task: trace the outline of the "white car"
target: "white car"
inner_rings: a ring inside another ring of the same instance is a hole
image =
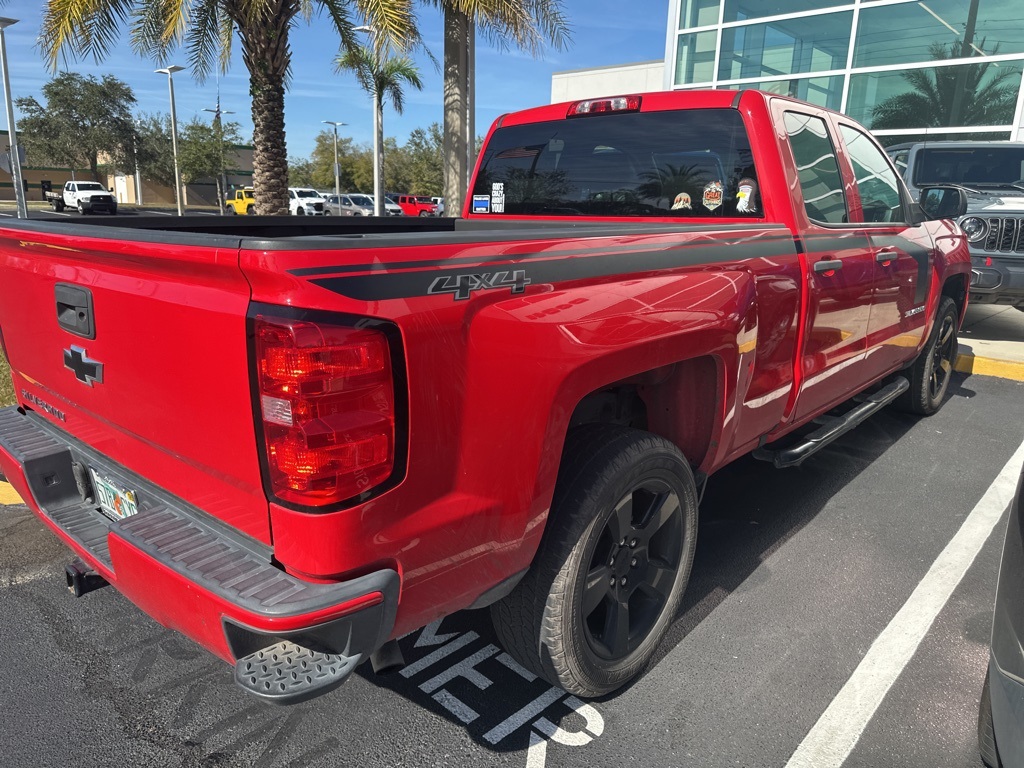
[[[385,195],[384,204],[384,216],[400,216],[404,214],[400,206],[390,200]],[[371,206],[374,206],[374,195],[370,194],[362,195],[369,200]]]
[[[436,196],[431,198],[437,207],[437,211],[436,215],[440,217],[445,215],[445,205],[444,198]]]
[[[326,202],[319,192],[311,188],[289,188],[289,210],[291,215],[314,215],[321,216],[325,214]]]

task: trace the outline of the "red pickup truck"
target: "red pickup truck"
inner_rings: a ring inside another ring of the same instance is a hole
[[[607,694],[639,674],[672,620],[690,575],[701,490],[717,469],[748,452],[782,467],[797,464],[891,401],[922,415],[939,409],[949,383],[971,268],[963,235],[946,217],[962,214],[967,201],[959,188],[932,187],[914,204],[880,146],[853,120],[801,102],[749,90],[644,94],[539,107],[499,118],[488,133],[462,219],[296,221],[276,218],[0,222],[0,328],[20,405],[0,411],[0,468],[30,506],[78,555],[68,570],[68,585],[78,593],[108,581],[162,624],[181,631],[235,667],[237,684],[271,701],[296,702],[336,687],[367,657],[379,668],[401,663],[396,638],[460,609],[491,606],[497,634],[523,666],[580,696]]]

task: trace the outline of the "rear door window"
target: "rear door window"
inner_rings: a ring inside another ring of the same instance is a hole
[[[785,112],[784,123],[793,155],[807,215],[813,221],[829,224],[840,224],[850,221],[838,162],[824,120],[816,116],[793,112]]]
[[[475,213],[566,216],[649,216],[687,218],[762,217],[763,213],[749,140],[739,112],[731,109],[704,109],[599,115],[500,128],[491,134],[473,190],[472,208]]]

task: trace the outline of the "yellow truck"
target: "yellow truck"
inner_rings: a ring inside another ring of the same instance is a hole
[[[233,215],[255,215],[256,213],[254,192],[253,188],[245,188],[234,191],[234,197],[228,197],[226,201],[227,211]]]

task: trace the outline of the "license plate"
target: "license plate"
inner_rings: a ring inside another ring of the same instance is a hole
[[[108,479],[100,475],[94,470],[90,468],[90,472],[96,496],[96,502],[104,513],[117,521],[135,515],[138,511],[136,491],[121,488]]]

